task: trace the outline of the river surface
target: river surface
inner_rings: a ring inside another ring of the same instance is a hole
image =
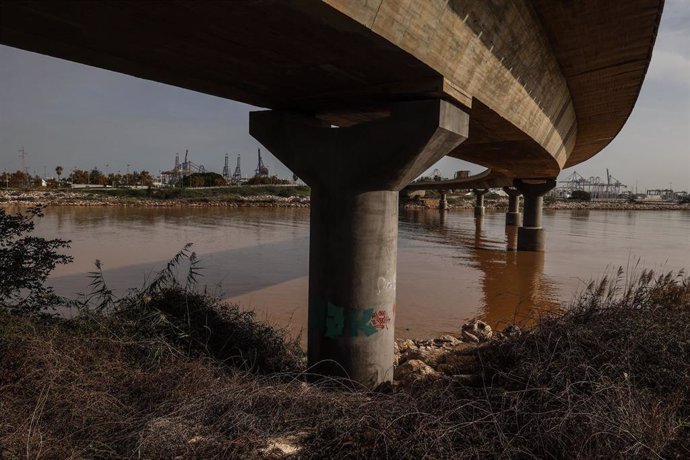
[[[506,231],[504,213],[490,211],[479,221],[468,211],[453,211],[442,214],[432,209],[400,212],[396,333],[398,337],[425,337],[456,331],[463,321],[477,316],[498,327],[508,322],[528,323],[544,312],[564,307],[589,281],[614,272],[619,265],[631,272],[635,265],[660,271],[684,269],[690,260],[690,211],[545,211],[543,223],[548,232],[545,253],[507,251],[508,244],[514,244],[515,231]],[[109,287],[121,292],[128,287],[139,286],[189,241],[203,266],[201,281],[209,290],[257,312],[259,317],[306,336],[309,208],[137,208],[115,207],[51,207],[37,224],[37,235],[72,239],[70,253],[75,263],[58,267],[50,281],[58,293],[65,295],[88,291],[88,272],[94,269],[94,260],[101,260]]]

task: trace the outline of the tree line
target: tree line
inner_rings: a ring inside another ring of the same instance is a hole
[[[23,171],[19,170],[15,172],[4,172],[0,174],[0,187],[9,188],[21,188],[39,186],[43,185],[44,179],[47,187],[54,188],[71,184],[88,184],[106,186],[131,186],[135,185],[144,186],[151,186],[154,181],[153,176],[146,170],[130,172],[125,174],[119,173],[113,173],[105,174],[96,168],[89,170],[73,169],[68,176],[63,177],[64,168],[61,166],[56,166],[55,171],[57,178],[43,178],[38,175],[31,175]]]

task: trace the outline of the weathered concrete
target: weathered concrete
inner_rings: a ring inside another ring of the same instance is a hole
[[[312,373],[346,376],[370,387],[392,379],[395,311],[398,199],[398,192],[411,180],[466,139],[469,125],[468,114],[446,102],[432,100],[403,103],[394,106],[390,117],[346,128],[332,128],[316,119],[291,113],[275,111],[251,112],[249,132],[312,187],[310,242],[308,359]]]
[[[386,116],[392,104],[405,100],[441,98],[465,107],[471,115],[471,138],[449,154],[485,166],[510,178],[555,177],[564,166],[576,164],[600,151],[620,130],[632,110],[648,67],[663,5],[663,0],[579,1],[524,0],[504,1],[391,0],[257,1],[194,2],[53,0],[49,1],[0,1],[0,43],[268,108],[304,112],[342,127]]]
[[[508,195],[509,199],[508,210],[506,213],[506,226],[521,226],[521,214],[519,210],[519,200],[521,193],[517,190],[513,188],[509,187],[503,187],[504,192]]]
[[[523,215],[523,226],[518,229],[518,238],[517,249],[524,251],[544,251],[545,247],[545,233],[542,227],[542,219],[543,197],[547,192],[556,186],[556,179],[549,179],[540,183],[530,183],[516,178],[514,185],[516,189],[522,193],[524,197]]]
[[[485,213],[484,199],[484,195],[490,190],[486,189],[482,190],[474,189],[473,192],[476,198],[476,203],[474,209],[474,216],[483,216]]]
[[[520,227],[513,225],[509,225],[505,227],[505,231],[507,244],[507,251],[513,251],[517,249],[518,233]]]

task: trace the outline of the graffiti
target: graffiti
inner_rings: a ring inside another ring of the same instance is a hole
[[[362,335],[367,337],[372,335],[382,329],[387,329],[391,319],[386,310],[379,310],[375,312],[373,308],[365,309],[344,309],[328,301],[326,309],[326,322],[325,335],[330,338],[340,337],[345,336],[354,337]]]
[[[343,309],[332,304],[333,303],[328,302],[327,308],[326,325],[326,330],[325,335],[328,337],[335,337],[341,335],[344,328],[344,318]]]
[[[377,281],[377,295],[381,295],[384,292],[389,291],[395,288],[396,284],[395,279],[395,274],[392,279],[388,280],[384,277],[379,277]]]
[[[388,328],[388,324],[391,320],[386,311],[384,310],[380,310],[373,313],[370,321],[372,326],[377,329],[381,329]]]

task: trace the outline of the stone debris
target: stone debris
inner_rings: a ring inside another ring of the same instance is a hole
[[[468,341],[479,342],[490,340],[493,336],[493,332],[490,326],[486,323],[480,320],[474,320],[464,324],[461,327],[461,334],[463,338]]]
[[[111,206],[132,207],[225,207],[229,208],[244,207],[310,207],[310,197],[293,196],[287,197],[272,195],[239,196],[231,195],[230,190],[227,196],[218,198],[208,197],[193,198],[189,197],[163,199],[152,197],[128,197],[85,192],[62,191],[44,191],[31,190],[27,191],[0,191],[0,205],[32,205],[70,206],[85,207],[98,206],[107,207]]]
[[[395,344],[395,358],[396,368],[394,374],[394,386],[406,386],[420,380],[432,380],[445,379],[460,384],[473,386],[481,383],[483,378],[481,366],[476,351],[490,341],[495,340],[503,340],[521,335],[522,331],[518,326],[509,324],[503,331],[493,331],[491,327],[483,321],[475,319],[464,324],[460,328],[460,336],[445,334],[433,339],[396,339]]]
[[[422,361],[415,359],[411,359],[396,368],[394,374],[394,379],[404,385],[408,385],[416,381],[439,375],[433,368]]]

